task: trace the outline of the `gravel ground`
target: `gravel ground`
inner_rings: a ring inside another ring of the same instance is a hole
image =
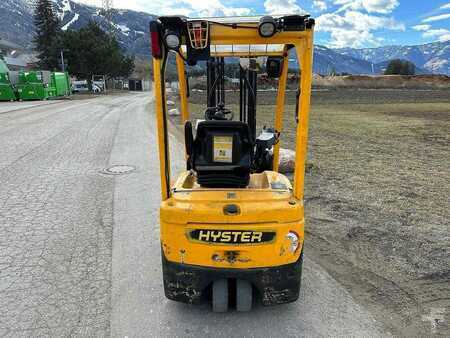
[[[450,270],[449,205],[450,187],[448,175],[448,164],[450,160],[450,91],[399,90],[326,90],[313,92],[310,122],[309,167],[306,183],[307,239],[306,250],[337,279],[344,284],[356,299],[370,308],[394,334],[404,336],[450,335],[449,325],[450,309]],[[287,106],[281,145],[294,150],[294,92],[287,95]],[[274,96],[260,91],[258,98],[260,104],[258,112],[267,125],[273,124]],[[194,93],[191,97],[191,111],[200,119],[203,108],[201,93]],[[226,97],[231,109],[238,111],[238,95],[228,92]]]
[[[385,103],[376,105],[360,105],[340,107],[315,107],[312,119],[310,145],[310,160],[315,167],[307,178],[307,209],[310,216],[309,234],[317,257],[351,289],[383,313],[385,307],[392,318],[398,317],[394,325],[405,335],[427,335],[431,326],[433,333],[445,335],[449,333],[448,321],[450,302],[448,296],[450,292],[449,197],[448,165],[450,157],[450,103],[399,103],[395,105]],[[437,321],[427,322],[430,313]]]

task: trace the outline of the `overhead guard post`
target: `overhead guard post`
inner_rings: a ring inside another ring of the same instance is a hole
[[[303,200],[304,192],[305,166],[307,155],[308,126],[310,106],[311,85],[312,77],[313,47],[313,34],[311,30],[307,37],[295,45],[298,59],[301,66],[301,87],[300,102],[298,110],[299,119],[297,124],[296,137],[296,151],[295,166],[294,189],[294,197],[299,200]]]
[[[288,55],[285,55],[283,59],[281,76],[279,78],[278,90],[276,102],[275,125],[275,130],[280,133],[282,132],[285,100],[285,96],[287,79],[289,62],[289,58]],[[281,138],[277,143],[274,147],[273,160],[273,170],[278,172],[279,168],[279,155]],[[286,53],[288,52],[285,50]]]
[[[161,59],[153,58],[154,86],[154,91],[161,93],[161,95],[156,95],[155,107],[157,122],[157,130],[159,153],[160,169],[161,189],[162,201],[167,200],[170,196],[170,162],[168,149],[169,145],[166,114],[165,87],[163,72],[163,60]]]
[[[187,94],[187,81],[186,77],[184,61],[182,57],[177,53],[176,56],[176,61],[179,83],[180,106],[181,110],[181,116],[183,124],[189,119],[188,103]]]

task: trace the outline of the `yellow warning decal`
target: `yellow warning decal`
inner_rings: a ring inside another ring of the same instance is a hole
[[[216,162],[228,163],[232,163],[233,155],[232,157],[233,145],[233,137],[231,136],[214,136],[214,138],[213,143],[214,141],[213,150],[213,161]]]

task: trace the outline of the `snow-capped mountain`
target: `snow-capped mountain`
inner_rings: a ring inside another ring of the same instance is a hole
[[[314,51],[314,72],[321,74],[339,73],[362,74],[371,74],[375,73],[375,69],[372,69],[372,65],[370,62],[351,56],[341,54],[324,46],[316,45]]]
[[[114,10],[113,19],[112,18],[115,35],[123,49],[130,53],[145,56],[150,56],[149,37],[149,22],[155,17],[147,13],[139,12],[128,10]],[[53,0],[62,25],[62,30],[73,29],[78,29],[82,27],[92,20],[98,22],[102,27],[107,28],[103,14],[101,9],[83,4],[76,3],[70,0]]]
[[[0,37],[6,40],[12,41],[22,46],[26,49],[32,49],[32,42],[34,30],[33,17],[33,2],[36,0],[0,0]],[[154,18],[151,14],[127,10],[114,10],[113,23],[116,37],[123,48],[131,54],[146,56],[150,56],[149,47],[149,22]],[[61,22],[61,26],[63,30],[72,29],[79,29],[85,25],[90,21],[96,21],[106,29],[105,19],[100,8],[77,3],[70,0],[52,0],[55,6],[55,10]]]
[[[332,72],[358,74],[380,74],[386,66],[388,60],[399,58],[409,60],[415,63],[420,72],[441,73],[450,74],[450,41],[448,42],[439,42],[417,46],[391,46],[367,49],[353,49],[349,48],[337,49],[332,49],[322,46],[316,46],[314,58],[314,69],[315,73],[328,74]],[[31,51],[34,31],[33,16],[33,0],[0,0],[0,37],[20,45]],[[134,54],[140,57],[146,58],[150,57],[149,34],[149,21],[155,17],[151,14],[127,10],[115,10],[113,21],[115,34],[121,46],[130,54]],[[101,9],[67,0],[52,0],[55,5],[55,9],[61,21],[62,30],[73,29],[79,29],[92,20],[98,22],[102,27],[107,28]]]
[[[413,62],[417,67],[422,68],[432,73],[439,73],[450,74],[450,41],[444,42],[436,42],[422,45],[410,46],[388,46],[376,48],[358,49],[347,48],[335,49],[334,51],[340,54],[364,60],[375,64],[384,62],[388,60],[397,59],[404,59]]]
[[[21,0],[0,0],[0,38],[8,40],[26,48],[31,47],[32,32],[34,31],[34,27],[32,15],[32,7],[28,2]]]

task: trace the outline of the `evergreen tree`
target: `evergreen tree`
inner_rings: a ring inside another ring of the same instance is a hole
[[[35,50],[38,54],[39,62],[39,66],[44,69],[51,70],[59,68],[60,33],[61,33],[59,21],[53,9],[53,5],[51,0],[36,0],[35,4],[34,21],[36,32],[34,40]]]
[[[397,59],[395,59],[390,61],[385,72],[385,75],[414,75],[416,70],[416,68],[415,64],[409,61],[405,60]]]
[[[415,73],[415,64],[414,64],[411,62],[407,61],[403,61],[402,63],[401,70],[401,74],[404,75],[414,75]]]
[[[96,22],[90,22],[89,24],[78,31],[70,30],[66,31],[63,35],[62,41],[65,51],[65,56],[68,60],[68,69],[69,73],[90,81],[93,75],[105,75],[110,78],[121,77],[127,77],[134,71],[134,58],[123,54],[117,41],[114,37],[104,32]]]

